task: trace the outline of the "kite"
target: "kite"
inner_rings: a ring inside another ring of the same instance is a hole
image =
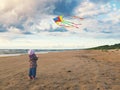
[[[52,19],[54,20],[54,21],[57,25],[65,27],[72,27],[79,28],[79,25],[81,25],[81,24],[77,24],[63,19],[63,16],[59,16]]]
[[[82,18],[78,16],[71,16],[74,18],[83,20],[85,18]]]

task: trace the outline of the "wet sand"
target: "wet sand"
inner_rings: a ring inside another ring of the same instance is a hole
[[[29,59],[27,55],[16,56],[4,57],[0,57],[0,90],[120,90],[120,50],[111,50],[107,51],[95,50],[82,50],[78,51],[73,51],[59,52],[55,52],[43,54],[39,54],[38,56],[39,56],[37,71],[37,79],[35,80],[29,80],[28,77],[29,62],[28,61]]]

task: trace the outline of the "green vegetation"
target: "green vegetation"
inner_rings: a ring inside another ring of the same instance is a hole
[[[120,42],[119,44],[109,45],[100,46],[91,48],[89,49],[100,50],[105,50],[114,49],[118,49],[116,50],[120,49]]]

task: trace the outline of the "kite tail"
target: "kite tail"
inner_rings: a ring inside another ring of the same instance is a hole
[[[63,21],[62,23],[68,25],[78,28],[80,28],[77,26],[79,25],[72,22],[67,21]]]

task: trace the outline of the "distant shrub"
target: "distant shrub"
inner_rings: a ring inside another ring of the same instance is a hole
[[[108,45],[100,46],[91,48],[89,49],[100,50],[104,51],[104,49],[107,53],[107,50],[114,49],[115,49],[119,50],[120,48],[120,44],[117,44],[113,45]]]

